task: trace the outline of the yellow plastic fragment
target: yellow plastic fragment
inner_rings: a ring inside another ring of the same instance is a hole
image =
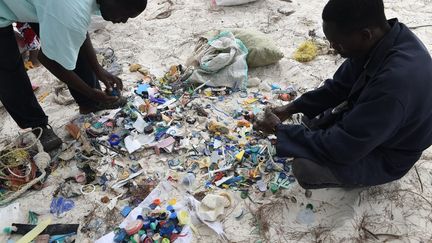
[[[17,241],[16,243],[29,243],[33,240],[49,226],[51,222],[51,218],[49,218],[41,222],[34,228]]]
[[[179,225],[188,225],[196,234],[197,232],[197,230],[191,222],[190,216],[188,212],[184,210],[182,210],[178,212],[177,217],[179,221]]]
[[[259,100],[256,98],[248,98],[250,99],[246,99],[244,102],[244,104],[248,105],[253,103]]]
[[[204,92],[205,96],[209,97],[212,96],[212,91],[210,90],[205,90]]]
[[[245,153],[245,151],[243,150],[239,152],[235,157],[238,161],[241,161],[242,160]]]

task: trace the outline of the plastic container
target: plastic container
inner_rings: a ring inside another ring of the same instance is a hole
[[[196,178],[194,174],[195,173],[189,172],[185,175],[185,176],[182,181],[182,184],[188,187],[191,187],[194,183]]]

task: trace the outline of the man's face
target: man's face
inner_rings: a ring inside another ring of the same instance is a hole
[[[345,58],[354,58],[366,55],[365,51],[367,46],[368,38],[366,38],[364,34],[360,31],[355,31],[351,33],[345,33],[339,30],[336,24],[327,22],[323,22],[323,30],[327,39],[330,43],[332,48],[334,48],[338,54]]]
[[[138,16],[141,12],[137,10],[123,4],[121,0],[101,0],[100,2],[99,0],[101,14],[104,19],[104,20],[113,22],[114,23],[125,23],[127,22],[129,18],[134,18]]]

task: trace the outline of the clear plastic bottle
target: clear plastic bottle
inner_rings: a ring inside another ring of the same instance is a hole
[[[191,187],[194,183],[196,178],[194,174],[195,173],[189,172],[183,177],[182,184],[187,187]]]

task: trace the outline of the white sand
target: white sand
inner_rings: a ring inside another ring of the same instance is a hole
[[[320,17],[325,1],[318,0],[289,2],[276,0],[261,0],[247,5],[214,9],[210,9],[210,1],[191,0],[185,1],[173,0],[172,11],[170,18],[158,20],[153,18],[170,6],[168,1],[150,1],[144,14],[126,24],[114,25],[110,23],[92,34],[94,47],[112,47],[124,69],[123,79],[126,87],[133,87],[133,83],[140,75],[128,73],[128,64],[138,62],[155,74],[160,74],[171,65],[183,63],[192,52],[196,37],[212,29],[227,28],[256,28],[266,33],[275,40],[286,56],[279,64],[267,67],[250,70],[249,76],[284,84],[293,83],[299,87],[311,89],[332,75],[343,60],[335,56],[323,55],[308,64],[300,64],[290,58],[294,50],[300,43],[308,38],[308,32],[314,29],[319,37],[323,37]],[[268,213],[270,230],[267,236],[272,242],[309,242],[313,241],[336,242],[363,242],[367,239],[383,241],[397,238],[404,242],[432,242],[431,224],[432,178],[432,150],[425,152],[421,160],[416,164],[423,186],[421,191],[420,182],[413,168],[403,179],[386,185],[363,190],[349,191],[337,189],[314,190],[311,199],[305,198],[304,191],[296,183],[291,189],[283,191],[282,195],[271,196],[269,192],[264,197],[253,195],[258,201],[267,202],[287,198],[285,209],[275,207],[274,212]],[[55,78],[42,68],[28,72],[32,81],[42,86],[36,93],[37,97],[49,91],[49,96],[41,103],[50,120],[51,125],[63,139],[66,135],[64,125],[78,114],[77,105],[63,106],[52,103],[52,88],[55,83]],[[432,4],[431,0],[413,1],[392,0],[386,2],[388,18],[398,17],[400,21],[412,27],[422,25],[432,24]],[[60,172],[69,172],[75,165],[66,164],[51,176],[43,190],[28,193],[18,200],[23,211],[32,210],[47,214],[52,195],[62,177]],[[99,191],[91,195],[74,198],[76,208],[61,218],[53,219],[58,223],[79,223],[83,226],[90,222],[83,217],[94,211],[100,217],[106,218],[112,214],[98,201],[105,193]],[[237,242],[253,242],[261,237],[253,232],[252,214],[248,213],[239,222],[230,215],[224,222],[225,230],[230,241]],[[1,139],[15,137],[19,129],[3,107],[0,112],[2,126],[0,128]],[[296,222],[298,211],[306,206],[301,204],[313,203],[316,221],[309,227]],[[431,51],[432,49],[432,26],[413,30]],[[199,234],[195,236],[195,242],[216,242],[217,236],[205,227],[200,227]],[[99,233],[79,234],[77,242],[92,241],[102,234],[109,231],[101,226]],[[240,199],[237,194],[238,208],[257,207],[251,201]],[[290,17],[278,13],[278,9],[296,11]],[[122,219],[118,219],[108,223],[112,227]],[[158,171],[165,172],[165,167],[159,167]],[[292,202],[291,197],[296,197],[297,204]]]

